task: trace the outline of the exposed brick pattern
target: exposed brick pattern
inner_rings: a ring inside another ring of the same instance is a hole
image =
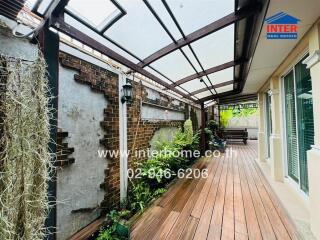
[[[59,167],[67,166],[74,163],[76,159],[69,157],[74,151],[74,148],[70,148],[68,145],[68,143],[64,141],[68,136],[68,132],[65,132],[60,129],[58,129],[57,136],[57,144],[56,149],[57,159],[55,163],[56,166]]]
[[[107,150],[119,150],[119,112],[118,77],[116,74],[65,53],[60,53],[60,61],[62,66],[79,71],[74,77],[77,82],[89,85],[92,89],[105,94],[108,101],[107,107],[104,111],[104,121],[100,123],[106,133],[103,139],[99,142],[104,145]],[[170,97],[160,94],[161,100],[152,100],[148,99],[148,94],[145,88],[138,83],[133,83],[133,90],[134,98],[133,102],[127,104],[128,136],[128,150],[139,150],[149,148],[149,143],[154,134],[159,128],[172,126],[177,127],[182,126],[183,121],[142,121],[140,118],[141,106],[141,102],[149,102],[179,110],[184,110],[185,106],[183,103],[173,104]],[[106,175],[104,183],[101,183],[100,187],[106,190],[105,200],[101,203],[101,207],[107,210],[114,206],[119,204],[120,190],[120,162],[118,156],[108,160],[108,169],[105,170]],[[134,159],[134,157],[129,157],[128,167],[133,167],[133,161],[143,161],[147,159]]]
[[[108,102],[107,106],[104,110],[104,121],[100,124],[105,131],[105,135],[103,139],[100,139],[100,143],[108,150],[119,150],[119,108],[118,79],[118,75],[112,72],[100,67],[60,51],[59,59],[62,66],[68,68],[78,71],[78,73],[74,77],[75,81],[84,84],[89,85],[93,90],[104,94]],[[108,169],[105,170],[105,182],[100,185],[100,187],[104,188],[106,192],[105,198],[101,205],[101,207],[107,210],[119,203],[120,193],[120,182],[119,157],[107,158],[108,165]]]
[[[128,148],[131,152],[150,148],[149,147],[150,141],[154,135],[156,131],[163,127],[181,127],[184,121],[144,121],[140,119],[141,107],[141,101],[147,102],[147,93],[145,90],[145,88],[138,83],[133,83],[134,95],[134,101],[128,105],[127,113],[128,121],[128,130],[127,134],[128,144]],[[136,159],[134,155],[131,155],[131,158],[129,155],[128,166],[130,168],[134,168],[133,163],[136,161],[145,161],[145,158]],[[164,102],[158,101],[153,103],[164,105]]]

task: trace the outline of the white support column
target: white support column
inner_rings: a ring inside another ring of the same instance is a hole
[[[265,100],[264,94],[265,93],[262,92],[258,93],[259,111],[259,123],[258,142],[258,158],[260,162],[265,162],[266,160],[266,143],[265,124]]]
[[[282,141],[280,129],[281,125],[281,113],[280,90],[280,81],[279,77],[273,77],[270,82],[271,100],[271,104],[272,126],[272,132],[270,138],[270,156],[271,170],[271,174],[274,180],[279,181],[284,181],[284,166],[282,156]]]
[[[309,51],[310,55],[304,62],[310,70],[312,81],[313,104],[314,124],[315,135],[314,138],[314,145],[311,150],[308,151],[307,156],[308,164],[309,186],[310,208],[310,215],[311,227],[312,231],[317,238],[320,239],[320,110],[320,66],[320,22],[313,27],[309,36]]]
[[[120,165],[120,201],[122,202],[126,200],[127,196],[128,179],[127,177],[128,159],[127,150],[128,152],[127,141],[127,104],[126,102],[122,103],[121,101],[121,97],[123,94],[123,90],[122,86],[126,83],[126,77],[122,72],[119,76],[119,137]]]

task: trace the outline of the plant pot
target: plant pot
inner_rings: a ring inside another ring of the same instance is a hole
[[[116,230],[117,234],[118,234],[123,237],[128,237],[129,235],[129,229],[126,225],[119,223],[117,223],[116,226]]]

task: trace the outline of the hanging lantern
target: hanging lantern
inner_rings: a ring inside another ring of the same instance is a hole
[[[131,102],[133,98],[133,88],[131,84],[127,81],[125,85],[123,85],[123,95],[121,99],[121,101],[122,103],[127,102]]]

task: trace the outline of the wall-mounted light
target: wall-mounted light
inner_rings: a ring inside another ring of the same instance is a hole
[[[131,84],[128,80],[127,78],[126,84],[122,86],[123,90],[123,96],[121,98],[121,102],[123,103],[127,102],[131,102],[133,99],[133,88]]]

